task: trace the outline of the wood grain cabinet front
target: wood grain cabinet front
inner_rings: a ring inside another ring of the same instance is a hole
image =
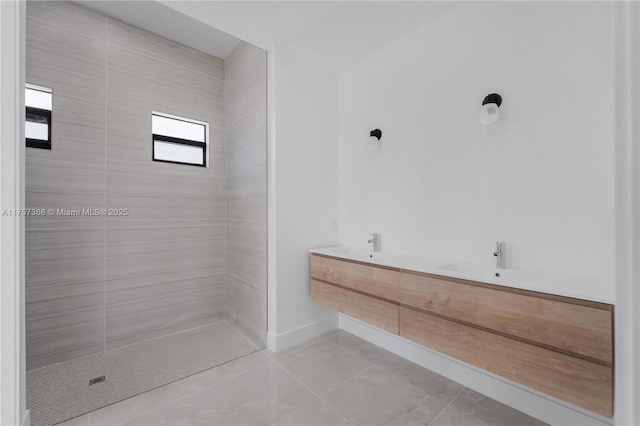
[[[612,417],[613,403],[613,373],[612,368],[512,339],[400,306],[399,313],[399,335],[440,352],[514,381],[608,417]]]
[[[311,295],[314,300],[335,310],[362,320],[382,329],[498,375],[608,417],[613,416],[613,306],[606,304],[507,287],[350,261],[314,254],[311,258]]]
[[[311,277],[317,280],[327,282],[350,289],[369,294],[391,301],[398,301],[398,281],[400,277],[398,270],[383,268],[316,255],[312,255],[310,263],[311,267]]]
[[[338,311],[362,320],[382,329],[397,335],[398,333],[398,305],[383,301],[379,299],[368,296],[341,288],[336,286],[312,279],[311,284],[311,295],[313,299],[319,303]]]
[[[531,342],[611,367],[613,359],[613,344],[612,340],[613,314],[611,305],[597,303],[498,286],[473,282],[402,272],[398,291],[400,304],[480,327],[524,341]]]

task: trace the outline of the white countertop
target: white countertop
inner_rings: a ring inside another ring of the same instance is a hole
[[[308,250],[314,253],[390,267],[469,280],[574,298],[610,304],[614,304],[613,299],[596,290],[603,287],[592,278],[574,275],[513,269],[499,269],[484,265],[468,263],[447,259],[443,259],[387,253],[374,253],[369,251],[347,247],[329,247]]]

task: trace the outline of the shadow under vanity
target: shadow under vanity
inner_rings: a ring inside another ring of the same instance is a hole
[[[394,266],[391,260],[380,266],[373,257],[371,261],[345,258],[328,250],[318,250],[310,255],[311,297],[319,303],[391,333],[523,385],[607,417],[613,416],[613,305],[569,297],[412,270]]]

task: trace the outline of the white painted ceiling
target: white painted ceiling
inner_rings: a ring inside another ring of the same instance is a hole
[[[78,0],[81,4],[165,37],[225,59],[241,39],[266,50],[276,46],[285,46],[289,49],[294,49],[299,56],[308,61],[333,72],[340,73],[457,6],[459,1],[217,1],[185,0],[115,1]]]
[[[203,22],[183,14],[157,1],[85,0],[76,0],[77,3],[146,30],[220,58],[226,59],[239,42],[239,39]]]
[[[279,44],[287,44],[308,60],[337,73],[345,70],[455,7],[461,2],[455,1],[217,1],[159,0],[165,5],[264,49],[268,49]]]

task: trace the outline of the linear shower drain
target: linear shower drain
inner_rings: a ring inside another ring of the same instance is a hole
[[[102,375],[102,376],[94,378],[89,380],[89,386],[93,385],[97,383],[103,382],[106,380],[106,376],[104,375]]]

